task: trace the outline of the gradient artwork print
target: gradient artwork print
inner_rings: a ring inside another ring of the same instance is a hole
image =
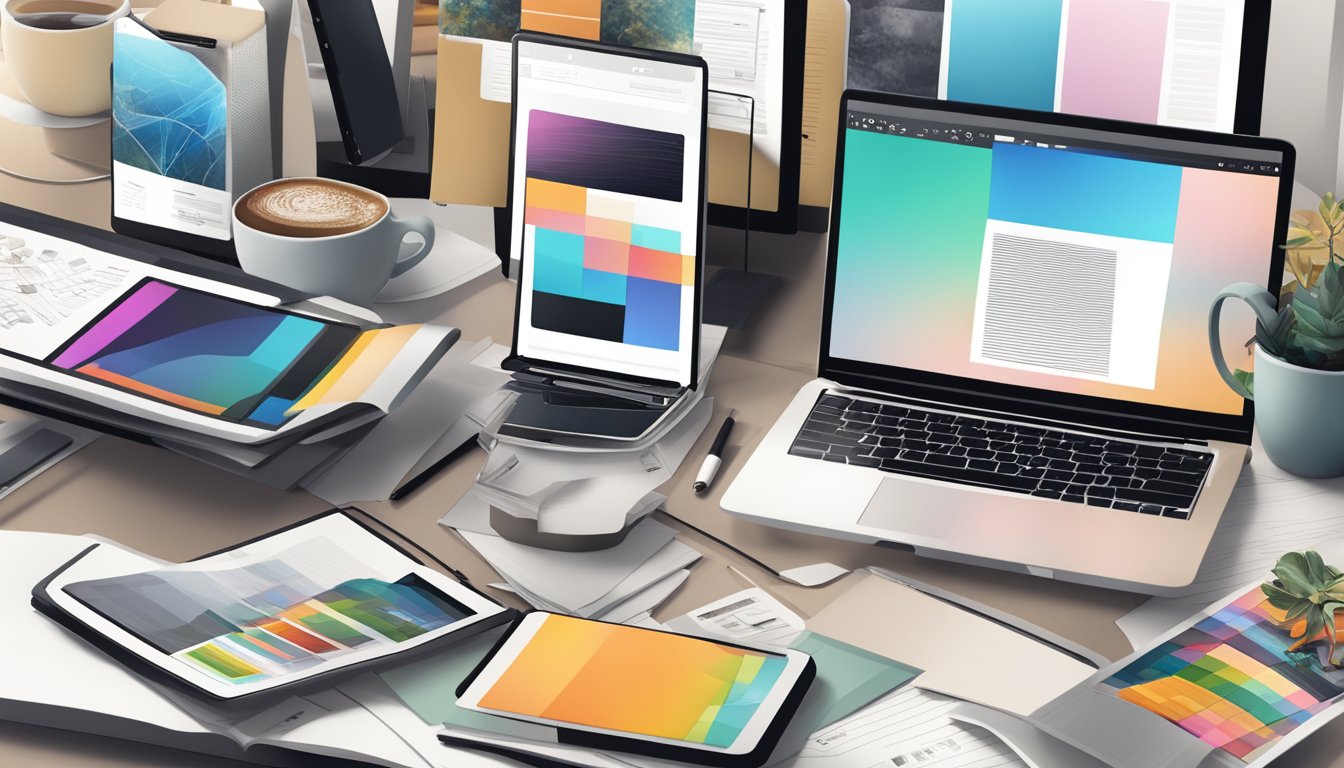
[[[676,202],[682,200],[684,136],[540,111],[532,111],[529,128],[525,214],[530,239],[533,280],[531,323],[534,328],[582,337],[672,351],[679,350],[683,292],[693,289],[696,257],[684,252],[682,232],[655,223],[644,213],[650,200]]]
[[[624,732],[721,747],[731,746],[778,682],[786,666],[786,658],[671,634],[551,614],[495,683],[481,698],[478,705],[487,709]],[[657,691],[657,696],[630,695],[635,691]]]
[[[226,190],[227,124],[227,92],[222,82],[193,55],[162,40],[118,32],[114,37],[112,104],[112,156],[115,161],[162,176],[219,190]]]
[[[355,337],[357,330],[269,310],[153,280],[145,280],[70,341],[48,361],[56,367],[81,374],[106,384],[203,414],[275,425],[286,419],[286,411]],[[329,357],[319,353],[331,346]]]
[[[526,30],[655,50],[690,53],[693,49],[696,3],[692,0],[439,0],[439,26],[441,34],[503,42],[508,42],[517,31]]]
[[[1271,606],[1257,586],[1205,619],[1148,652],[1097,686],[1101,690],[1162,717],[1204,742],[1250,764],[1301,725],[1338,701],[1344,690],[1344,670],[1325,670],[1314,648],[1289,652],[1293,639],[1275,624],[1285,615]]]
[[[569,185],[677,202],[683,200],[685,137],[676,133],[652,130],[540,110],[531,110],[528,121],[527,173],[529,177]]]
[[[64,588],[67,593],[150,646],[221,681],[234,684],[250,683],[306,671],[354,651],[404,643],[472,615],[470,610],[411,572],[394,581],[350,575],[368,570],[353,555],[322,537],[288,549],[274,558],[234,568],[201,571],[163,570],[75,583]]]

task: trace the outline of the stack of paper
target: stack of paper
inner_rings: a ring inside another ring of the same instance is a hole
[[[280,298],[217,280],[110,253],[54,235],[0,222],[0,288],[0,376],[0,391],[15,397],[147,438],[172,449],[272,485],[287,487],[329,465],[405,399],[460,335],[456,329],[427,325],[385,326],[364,310],[327,298],[280,307]]]
[[[688,567],[701,557],[695,549],[675,539],[675,531],[649,518],[636,525],[620,545],[604,551],[575,553],[553,551],[520,545],[500,538],[490,526],[488,504],[469,492],[439,523],[457,531],[506,581],[506,586],[536,608],[617,622],[637,620],[666,600],[689,575]]]

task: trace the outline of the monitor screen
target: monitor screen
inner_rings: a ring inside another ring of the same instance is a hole
[[[672,61],[520,39],[517,45],[513,180],[513,252],[522,256],[515,354],[531,360],[690,386],[694,383],[694,342],[698,320],[696,288],[701,261],[706,84],[704,67],[689,56]]]
[[[1065,125],[986,116],[986,110],[929,109],[850,100],[847,107],[833,263],[834,291],[829,311],[829,357],[850,361],[1037,390],[1043,403],[1062,393],[1230,416],[1241,416],[1245,401],[1224,384],[1212,363],[1207,336],[1208,308],[1224,287],[1240,281],[1267,286],[1274,260],[1284,157],[1280,151],[1161,138]],[[1225,360],[1250,368],[1245,344],[1255,333],[1253,315],[1226,312],[1222,332]]]
[[[953,100],[1226,132],[1258,134],[1269,6],[1265,0],[869,0],[854,0],[849,72],[850,87]]]
[[[711,223],[743,226],[749,204],[751,228],[791,233],[796,223],[802,106],[802,60],[806,18],[802,4],[777,0],[594,0],[590,2],[525,0],[483,3],[472,0],[440,0],[440,35],[432,196],[436,202],[504,206],[512,36],[520,29],[633,47],[702,56],[709,68],[708,153],[711,160],[707,186]],[[474,148],[470,155],[457,150],[465,145]]]

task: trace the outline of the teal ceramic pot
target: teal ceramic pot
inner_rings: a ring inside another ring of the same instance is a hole
[[[1320,371],[1291,364],[1256,348],[1254,369],[1254,395],[1233,377],[1222,357],[1218,329],[1222,302],[1228,298],[1239,298],[1251,305],[1261,323],[1269,323],[1276,314],[1276,298],[1265,289],[1247,283],[1230,286],[1215,300],[1210,312],[1209,337],[1215,364],[1225,381],[1233,390],[1255,402],[1257,430],[1266,455],[1273,463],[1286,471],[1305,477],[1322,478],[1344,476],[1344,372]]]

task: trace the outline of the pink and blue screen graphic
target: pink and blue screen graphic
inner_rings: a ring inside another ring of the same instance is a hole
[[[1001,142],[987,148],[849,129],[843,162],[843,211],[839,223],[830,350],[832,357],[1051,391],[1208,412],[1242,414],[1244,401],[1222,383],[1208,351],[1207,309],[1224,286],[1237,282],[1265,283],[1273,250],[1279,178],[1152,162],[1135,156],[1070,147],[1065,149]],[[993,222],[1171,245],[1171,263],[1165,294],[1150,298],[1165,303],[1152,389],[978,363],[972,350],[986,236]],[[1223,333],[1228,361],[1245,361],[1241,342],[1254,332],[1228,318]]]
[[[106,384],[204,414],[274,426],[285,421],[285,412],[316,377],[306,377],[287,398],[277,386],[318,339],[327,325],[311,319],[276,312],[147,279],[80,333],[49,361],[53,366],[81,374]]]
[[[1055,111],[1152,123],[1159,122],[1171,3],[1148,0],[1069,0],[1066,13],[1064,0],[953,0],[948,17],[945,81],[946,99],[1046,111]],[[1213,116],[1189,106],[1174,110],[1169,117],[1212,126]]]
[[[683,232],[641,219],[650,206],[682,202],[685,137],[677,134],[535,110],[529,114],[525,222],[530,229],[532,286],[530,323],[534,328],[580,337],[670,351],[680,349],[683,293],[694,285],[694,255],[682,253]]]

